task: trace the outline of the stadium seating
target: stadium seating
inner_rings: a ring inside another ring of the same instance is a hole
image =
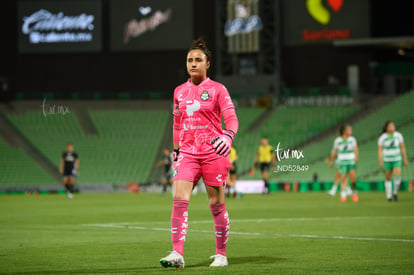
[[[414,145],[410,142],[414,137],[413,122],[414,124],[414,113],[411,108],[414,104],[414,92],[410,92],[402,96],[371,114],[363,118],[353,125],[353,134],[357,139],[360,152],[360,157],[357,169],[358,178],[362,180],[383,180],[383,176],[378,167],[377,152],[377,139],[386,120],[391,120],[395,122],[398,131],[402,133],[405,138],[408,155],[409,157],[414,151]],[[306,158],[299,161],[285,161],[284,164],[307,164],[311,168],[306,172],[302,172],[279,174],[272,174],[273,180],[280,181],[312,180],[312,172],[317,172],[320,181],[333,181],[334,170],[329,169],[326,159],[329,155],[331,151],[333,142],[337,134],[336,134],[308,145],[303,148]],[[403,169],[403,179],[411,179],[414,172],[412,161],[407,168]]]
[[[65,149],[67,142],[74,142],[75,150],[79,155],[81,168],[79,183],[95,184],[104,183],[110,183],[147,182],[150,173],[165,130],[169,115],[169,111],[90,111],[90,116],[98,132],[98,135],[85,135],[74,112],[64,115],[51,115],[44,117],[40,112],[28,112],[24,114],[9,114],[8,118],[23,134],[33,144],[58,168],[61,154]]]
[[[240,157],[238,163],[239,171],[245,171],[250,168],[253,163],[257,148],[259,144],[261,136],[265,136],[269,139],[269,143],[275,147],[280,143],[283,148],[295,149],[300,144],[307,140],[317,135],[328,128],[334,125],[358,111],[358,107],[330,106],[319,106],[317,107],[279,107],[262,125],[259,130],[251,133],[239,133],[237,139],[237,144],[244,144],[240,148],[239,153]],[[255,173],[254,178],[260,178],[259,173]],[[246,123],[241,119],[239,119],[242,124]]]
[[[236,109],[238,119],[239,121],[239,128],[238,132],[241,133],[245,133],[260,116],[264,114],[265,110],[264,108],[251,108],[241,107]]]
[[[146,111],[126,110],[85,110],[97,134],[86,134],[75,112],[45,116],[39,111],[25,111],[6,114],[7,119],[58,169],[61,154],[65,149],[67,142],[73,142],[81,160],[81,172],[78,182],[82,184],[113,184],[135,182],[148,182],[163,139],[167,132],[170,110],[164,106],[159,111],[151,110]],[[315,171],[320,181],[332,181],[334,173],[328,166],[327,161],[336,133],[299,148],[303,143],[335,125],[337,125],[359,111],[359,107],[343,106],[282,106],[267,114],[265,109],[241,107],[237,109],[240,126],[234,142],[239,154],[238,173],[247,172],[252,165],[261,136],[267,136],[271,145],[276,147],[279,142],[284,149],[302,149],[305,157],[299,160],[285,160],[279,164],[309,165],[308,171],[289,173],[271,173],[271,181],[282,182],[307,182],[312,180]],[[369,181],[383,180],[383,176],[379,169],[377,161],[377,139],[385,120],[391,120],[395,122],[398,130],[404,135],[409,157],[414,155],[414,144],[409,141],[414,140],[414,113],[411,108],[414,104],[414,91],[398,98],[352,125],[360,150],[360,159],[357,172],[360,180]],[[56,180],[48,174],[20,149],[10,147],[0,139],[0,162],[4,168],[0,176],[0,184],[55,184]],[[403,179],[411,179],[414,175],[414,162],[411,160],[408,167],[403,169]],[[241,174],[240,179],[261,178],[258,170],[253,177]]]
[[[261,134],[256,131],[247,133],[247,130],[256,122],[259,117],[265,113],[265,109],[261,108],[237,108],[237,114],[239,122],[239,128],[238,133],[235,139],[233,144],[237,149],[239,156],[237,163],[239,171],[246,170],[251,163],[254,157],[254,151],[252,150],[256,145]]]
[[[359,109],[355,107],[331,106],[320,106],[318,107],[279,107],[274,113],[262,126],[259,131],[263,135],[268,137],[270,142],[279,142],[285,146],[295,146],[317,135],[323,131],[356,112]]]
[[[47,184],[52,184],[56,182],[51,176],[47,173],[32,159],[22,150],[18,148],[13,148],[6,144],[3,139],[0,138],[0,165],[1,169],[0,178],[0,185],[5,186],[11,186],[20,185],[31,186]]]

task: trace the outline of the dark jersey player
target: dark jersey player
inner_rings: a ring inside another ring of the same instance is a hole
[[[74,148],[72,143],[68,143],[67,145],[67,149],[64,153],[63,151],[62,157],[60,163],[60,169],[59,171],[62,176],[62,181],[67,191],[67,195],[69,199],[73,198],[74,185],[75,179],[79,174],[79,159],[77,154],[73,150]]]
[[[170,186],[172,182],[172,170],[173,160],[171,150],[167,148],[166,147],[163,151],[163,154],[162,159],[157,165],[157,167],[163,167],[164,173],[164,177],[162,193],[165,193],[169,184]]]

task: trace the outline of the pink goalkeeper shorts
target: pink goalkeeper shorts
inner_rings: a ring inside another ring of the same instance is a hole
[[[224,157],[216,155],[212,155],[211,157],[203,159],[194,158],[193,156],[184,154],[180,154],[177,161],[174,165],[174,174],[173,181],[182,180],[193,182],[196,185],[202,176],[204,183],[210,186],[222,186],[226,185],[226,181],[230,166],[230,162],[228,157]]]

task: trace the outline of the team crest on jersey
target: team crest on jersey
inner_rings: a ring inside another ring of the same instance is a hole
[[[174,169],[173,172],[173,177],[175,177],[176,176],[178,172],[177,169]]]
[[[208,91],[206,90],[204,90],[201,95],[200,98],[204,101],[208,100],[210,96],[209,95]]]

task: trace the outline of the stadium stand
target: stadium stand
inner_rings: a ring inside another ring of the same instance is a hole
[[[336,124],[340,121],[358,111],[358,107],[330,106],[319,106],[317,107],[279,107],[274,113],[262,126],[259,130],[261,134],[268,137],[271,142],[275,142],[278,141],[285,146],[290,147],[298,145],[308,139],[317,135],[328,128]]]
[[[353,129],[353,134],[357,139],[360,152],[360,157],[357,169],[358,179],[365,180],[383,180],[383,176],[379,169],[377,157],[377,139],[386,120],[391,120],[395,122],[397,129],[404,135],[409,159],[414,151],[414,145],[410,142],[414,137],[413,129],[414,115],[411,108],[414,104],[414,92],[410,92],[400,97],[369,115],[360,120],[352,125]],[[329,169],[327,162],[327,158],[331,152],[333,141],[337,134],[333,134],[323,139],[312,143],[304,147],[305,158],[299,161],[285,161],[286,164],[306,164],[310,167],[309,171],[304,172],[273,174],[272,176],[273,180],[285,182],[286,181],[310,181],[312,178],[312,173],[317,172],[320,181],[333,181],[334,170]],[[403,170],[403,179],[411,179],[414,173],[413,166],[413,161],[411,161],[408,167]]]
[[[241,107],[236,109],[239,122],[239,128],[238,132],[241,133],[245,133],[249,128],[253,124],[264,114],[265,110],[264,108],[251,108]]]
[[[80,157],[81,170],[79,179],[79,183],[93,184],[110,183],[147,182],[155,158],[155,153],[158,149],[169,117],[169,111],[89,111],[90,116],[98,131],[98,135],[85,135],[74,112],[66,115],[51,115],[44,117],[40,111],[17,114],[8,114],[8,118],[22,133],[52,163],[58,168],[61,153],[65,148],[67,142],[73,142]]]
[[[52,184],[57,182],[47,173],[32,159],[22,150],[19,148],[15,148],[11,147],[0,137],[0,165],[1,169],[0,178],[0,185],[4,186],[23,185],[28,185],[33,186],[47,184]]]
[[[247,132],[250,127],[256,123],[258,123],[259,118],[265,113],[265,109],[261,108],[237,108],[237,114],[239,121],[239,128],[238,133],[234,141],[234,146],[237,148],[239,156],[238,165],[239,172],[247,169],[248,165],[251,165],[251,161],[254,157],[254,153],[252,150],[257,142],[258,138],[260,137],[260,133],[256,132]]]
[[[100,134],[96,141],[98,146],[92,146],[85,152],[91,154],[90,167],[85,167],[86,171],[91,171],[91,180],[97,178],[102,182],[108,182],[108,178],[113,180],[110,182],[147,182],[150,173],[163,137],[169,115],[169,111],[122,112],[116,111],[105,111],[97,112],[95,111],[90,113],[92,119]],[[99,157],[100,151],[95,148],[102,148],[103,152],[108,145],[112,150],[104,155],[104,160]],[[97,171],[94,167],[98,163],[104,168],[101,172]],[[117,176],[111,176],[112,173]]]
[[[238,150],[240,157],[238,164],[240,171],[246,171],[251,167],[261,136],[266,136],[271,144],[276,148],[278,141],[285,148],[293,149],[308,139],[317,135],[348,117],[358,111],[358,107],[334,106],[302,107],[282,107],[276,109],[273,113],[261,126],[258,131],[246,133],[239,133],[237,139],[237,144],[243,144],[243,149]],[[260,178],[259,173],[256,173],[252,178]],[[241,124],[245,123],[240,116],[239,120]]]
[[[73,142],[81,160],[81,172],[78,184],[114,184],[134,182],[145,183],[149,181],[161,147],[165,145],[171,135],[169,124],[170,115],[169,104],[154,108],[150,105],[144,110],[137,111],[135,107],[126,109],[105,107],[106,108],[86,107],[82,105],[79,109],[64,115],[45,115],[38,109],[34,111],[21,109],[16,112],[9,112],[5,116],[44,157],[58,169],[60,156],[67,142]],[[337,134],[326,134],[332,129],[360,112],[360,107],[350,106],[278,106],[275,110],[268,111],[263,108],[238,107],[237,112],[240,124],[239,132],[234,141],[239,153],[238,170],[240,179],[260,179],[260,174],[258,170],[252,178],[245,174],[251,167],[261,136],[267,136],[274,147],[280,142],[283,148],[304,150],[304,158],[299,160],[284,160],[282,164],[309,165],[309,171],[292,173],[271,173],[271,182],[311,182],[313,172],[317,173],[320,181],[332,181],[334,173],[327,165],[327,158],[330,153],[333,141]],[[369,181],[383,180],[383,176],[379,169],[376,156],[377,150],[376,141],[385,120],[393,120],[396,124],[397,130],[402,132],[405,138],[409,159],[414,149],[410,141],[414,139],[414,114],[411,109],[414,103],[414,92],[404,95],[353,123],[353,130],[360,146],[360,159],[357,172],[360,180]],[[18,185],[56,184],[57,180],[41,168],[36,161],[19,148],[11,147],[1,139],[0,144],[0,162],[4,168],[0,176],[0,184],[12,183]],[[414,172],[414,162],[411,157],[408,168],[403,168],[403,179],[412,179]],[[86,131],[85,121],[90,124],[94,131]],[[326,133],[323,137],[318,139],[320,133]],[[97,103],[98,107],[106,103]]]

